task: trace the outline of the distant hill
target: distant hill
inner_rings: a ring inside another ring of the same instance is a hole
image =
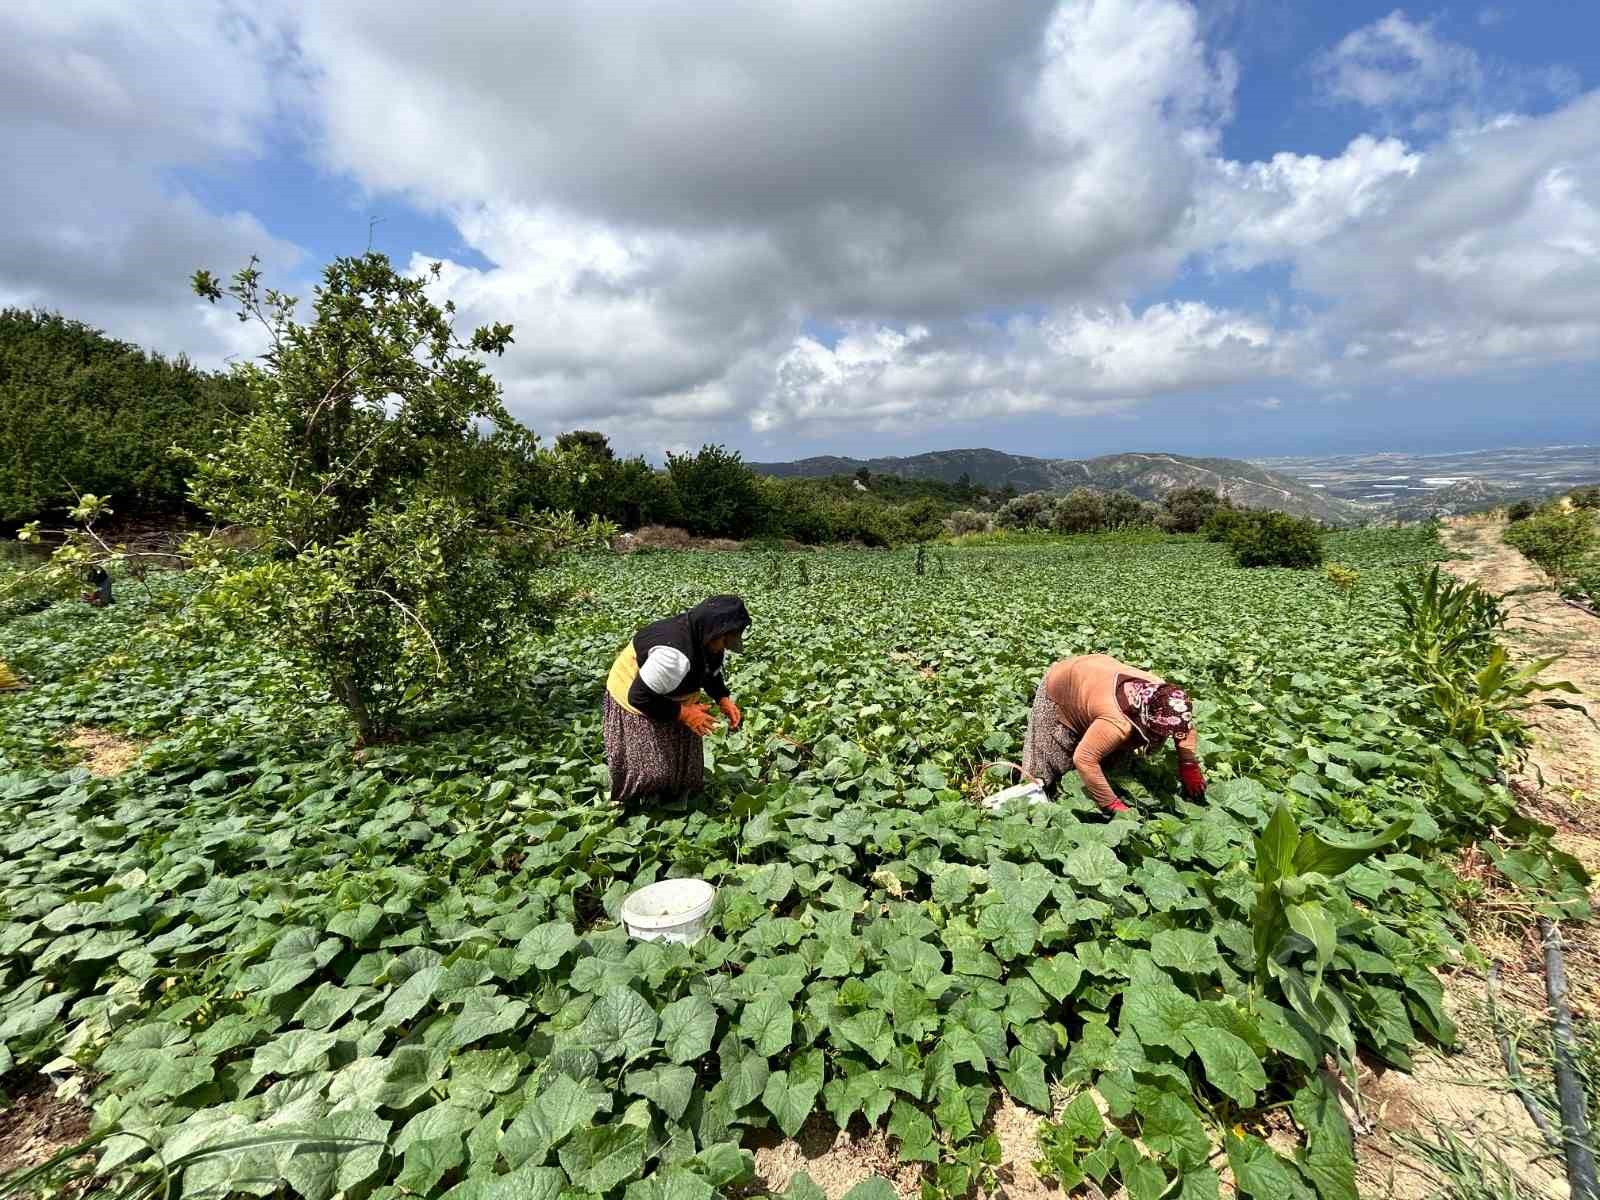
[[[958,482],[964,474],[972,483],[995,489],[1011,484],[1021,493],[1033,491],[1061,492],[1082,485],[1106,491],[1125,489],[1144,499],[1158,500],[1172,490],[1193,486],[1209,487],[1245,507],[1271,508],[1336,524],[1348,524],[1361,518],[1357,507],[1324,494],[1295,478],[1238,459],[1196,458],[1160,453],[1129,453],[1079,460],[1030,457],[986,449],[965,449],[864,460],[833,456],[819,456],[786,463],[751,463],[754,471],[777,477],[822,477],[853,474],[864,467],[872,474]]]

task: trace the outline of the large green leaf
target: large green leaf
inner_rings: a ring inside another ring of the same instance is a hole
[[[821,1051],[813,1049],[797,1055],[790,1063],[787,1069],[774,1072],[768,1077],[761,1098],[764,1105],[787,1136],[795,1136],[811,1112],[824,1086],[824,1061]]]

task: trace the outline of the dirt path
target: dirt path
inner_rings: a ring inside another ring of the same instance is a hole
[[[1440,1128],[1449,1129],[1481,1159],[1498,1159],[1530,1195],[1557,1198],[1568,1194],[1563,1164],[1539,1142],[1537,1131],[1509,1089],[1487,1010],[1483,974],[1465,968],[1446,982],[1446,1005],[1460,1029],[1459,1046],[1449,1055],[1423,1049],[1412,1074],[1389,1072],[1363,1080],[1362,1093],[1369,1106],[1370,1129],[1357,1143],[1362,1194],[1416,1200],[1447,1190],[1451,1182],[1414,1150],[1410,1137],[1438,1142]],[[1574,682],[1583,695],[1562,697],[1583,704],[1600,718],[1600,621],[1563,603],[1537,568],[1501,539],[1506,524],[1499,514],[1456,519],[1443,527],[1443,539],[1452,556],[1445,569],[1498,593],[1512,592],[1509,647],[1517,661],[1558,656],[1549,676]],[[1530,721],[1535,738],[1527,761],[1511,780],[1526,813],[1557,828],[1556,844],[1600,876],[1600,731],[1580,713],[1540,708]],[[1486,957],[1505,961],[1499,1005],[1503,1024],[1535,1043],[1544,1020],[1542,960],[1526,914],[1507,920],[1485,919],[1481,912],[1472,921],[1474,940]],[[1568,968],[1579,1013],[1600,1003],[1600,954],[1592,928],[1568,925]],[[1480,857],[1467,855],[1459,868],[1463,875],[1495,886]]]
[[[1583,695],[1563,697],[1583,704],[1600,720],[1600,620],[1564,603],[1550,588],[1544,573],[1501,539],[1506,522],[1497,514],[1457,519],[1443,527],[1444,542],[1455,557],[1444,566],[1460,578],[1474,580],[1496,593],[1530,588],[1509,601],[1513,615],[1511,649],[1518,658],[1559,657],[1549,676],[1573,682]],[[1600,736],[1600,729],[1578,712],[1540,708],[1533,715],[1534,744],[1528,762],[1517,777],[1533,813],[1562,831],[1557,844],[1580,859],[1593,873],[1600,874]]]

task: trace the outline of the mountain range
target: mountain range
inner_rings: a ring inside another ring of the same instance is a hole
[[[1363,516],[1357,507],[1291,476],[1241,460],[1224,458],[1196,458],[1164,453],[1125,453],[1085,459],[1057,459],[1033,457],[980,448],[930,452],[911,456],[862,459],[824,455],[788,462],[748,464],[757,472],[776,477],[821,477],[856,474],[864,467],[870,474],[960,482],[964,475],[969,482],[993,489],[1013,485],[1019,493],[1038,491],[1062,492],[1081,485],[1104,491],[1124,489],[1145,500],[1159,500],[1172,490],[1199,485],[1213,490],[1246,507],[1275,509],[1333,524],[1350,524]]]

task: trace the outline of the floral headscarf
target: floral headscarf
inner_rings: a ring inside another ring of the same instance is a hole
[[[1181,738],[1193,727],[1193,714],[1190,699],[1184,690],[1172,684],[1135,679],[1125,682],[1125,691],[1133,709],[1130,713],[1149,737],[1156,741],[1168,737]]]

